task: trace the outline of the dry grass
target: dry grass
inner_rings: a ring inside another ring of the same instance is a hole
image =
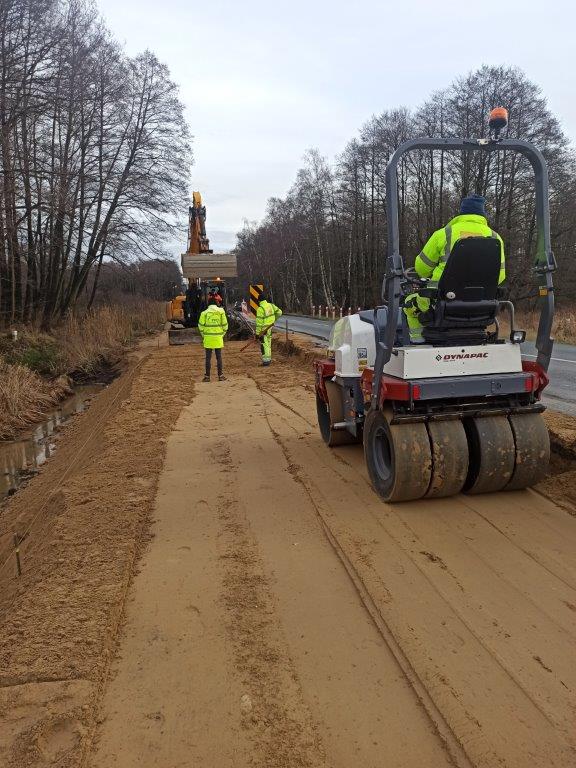
[[[40,420],[44,414],[71,392],[68,374],[80,379],[94,377],[117,362],[123,350],[143,334],[157,331],[164,323],[164,305],[153,302],[141,302],[137,304],[118,307],[102,307],[84,316],[70,316],[49,335],[30,328],[20,329],[17,342],[5,337],[0,341],[0,439],[12,439],[22,430]]]
[[[71,392],[70,384],[66,377],[60,377],[56,380],[51,382],[44,379],[39,375],[25,366],[21,365],[8,365],[0,359],[0,439],[9,439],[14,437],[23,429],[35,423],[42,418],[43,414]]]
[[[576,343],[576,310],[566,308],[556,309],[552,335],[555,340],[562,343],[568,343],[572,344]],[[527,337],[535,340],[540,314],[535,311],[518,311],[516,314],[516,327],[527,330]]]
[[[165,319],[164,305],[153,302],[144,302],[127,306],[102,307],[82,317],[71,315],[56,332],[61,358],[61,366],[68,373],[94,374],[104,365],[112,364],[124,348],[134,342],[137,337],[156,331],[160,328]]]

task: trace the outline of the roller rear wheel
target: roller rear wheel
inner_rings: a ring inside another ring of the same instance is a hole
[[[430,421],[427,426],[430,442],[432,458],[432,477],[426,496],[433,498],[446,497],[460,493],[466,480],[469,466],[469,456],[467,439],[465,430],[461,421],[459,419],[446,421]]]
[[[341,387],[331,380],[325,383],[329,403],[325,403],[317,393],[316,398],[318,422],[321,435],[325,443],[331,447],[359,442],[351,433],[344,429],[337,430],[333,428],[333,424],[344,421],[343,401]]]
[[[550,454],[550,443],[548,430],[541,414],[536,413],[518,414],[509,416],[509,420],[515,443],[515,465],[511,479],[507,485],[505,490],[514,490],[526,488],[536,484],[544,478],[548,469]]]
[[[423,423],[391,424],[391,413],[387,410],[370,410],[367,414],[364,425],[363,441],[366,462],[370,478],[377,493],[386,501],[394,502],[419,499],[426,495],[430,484],[432,467],[430,443],[426,427]]]
[[[494,492],[502,490],[507,486],[514,472],[515,460],[515,446],[513,433],[508,419],[504,416],[491,416],[466,419],[464,424],[468,440],[469,452],[469,468],[467,478],[463,488],[465,492],[471,494]]]

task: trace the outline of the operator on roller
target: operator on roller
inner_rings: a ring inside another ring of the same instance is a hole
[[[198,323],[198,328],[202,338],[205,351],[205,374],[203,381],[210,382],[212,352],[214,351],[216,358],[218,377],[219,382],[227,379],[223,374],[222,351],[224,344],[224,337],[228,329],[228,322],[225,311],[219,304],[222,301],[219,295],[211,295],[208,300],[208,306],[200,315]]]
[[[499,240],[501,247],[501,265],[498,283],[501,284],[505,279],[505,261],[504,246],[501,236],[489,227],[486,217],[484,197],[473,194],[461,199],[460,214],[453,218],[445,227],[434,232],[427,242],[415,261],[415,269],[420,278],[429,278],[432,283],[437,283],[443,272],[452,248],[458,240],[469,237],[493,237]],[[429,310],[431,300],[416,293],[412,293],[405,297],[404,308],[408,323],[411,344],[425,343],[422,333],[422,315]]]
[[[265,295],[261,294],[259,300],[259,304],[256,315],[256,336],[261,340],[262,366],[270,366],[272,359],[272,328],[274,324],[282,315],[282,311],[275,305],[267,300]]]

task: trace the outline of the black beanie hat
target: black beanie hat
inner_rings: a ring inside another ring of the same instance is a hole
[[[486,215],[485,208],[485,198],[476,194],[472,194],[462,199],[460,209],[460,214],[472,214],[484,216]]]

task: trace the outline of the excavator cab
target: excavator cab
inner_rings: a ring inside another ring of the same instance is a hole
[[[224,281],[218,278],[216,280],[210,281],[205,281],[201,283],[203,308],[207,308],[210,299],[213,299],[227,311],[227,294],[226,285]]]
[[[228,309],[226,283],[217,277],[215,280],[205,281],[198,281],[191,284],[186,293],[186,299],[184,307],[184,324],[186,328],[193,328],[197,327],[199,318],[202,311],[207,308],[211,298],[214,298],[220,306],[226,310]]]

